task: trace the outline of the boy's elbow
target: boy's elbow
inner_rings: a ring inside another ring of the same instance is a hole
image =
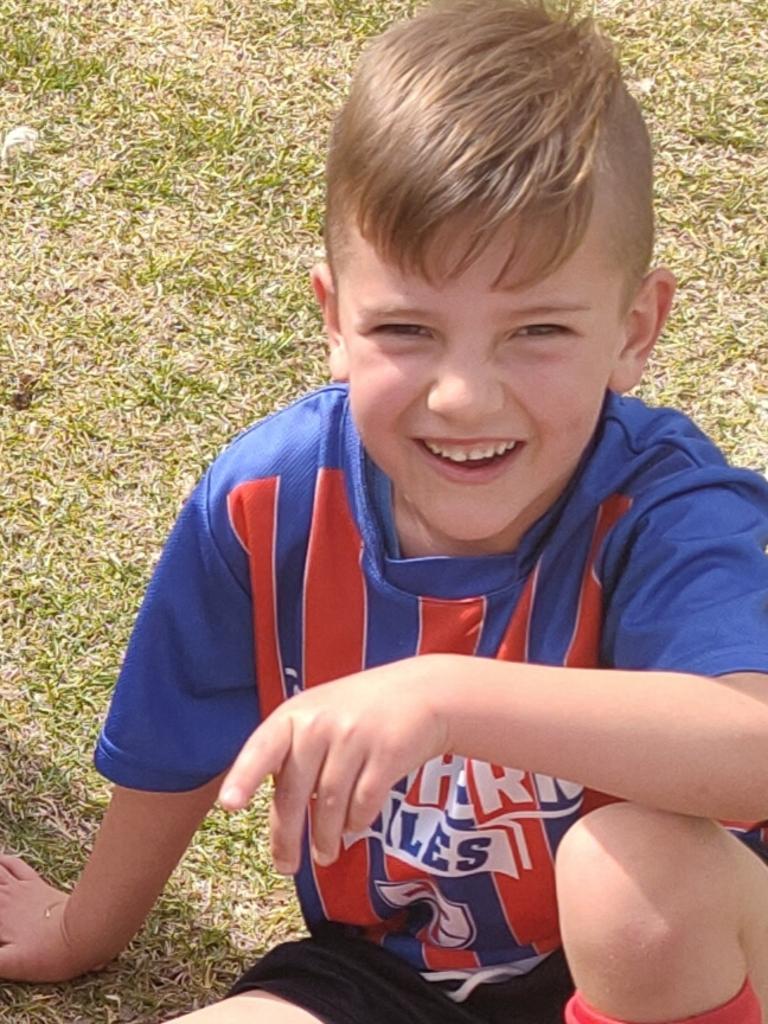
[[[768,821],[768,710],[768,674],[747,672],[721,676],[718,681],[739,694],[741,698],[738,703],[738,716],[732,736],[734,748],[734,765],[728,803],[732,805],[724,817],[734,821],[758,823]],[[714,781],[722,772],[717,761],[713,758],[711,768]]]

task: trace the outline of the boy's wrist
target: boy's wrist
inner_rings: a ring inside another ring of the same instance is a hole
[[[428,673],[430,684],[427,689],[429,696],[429,709],[443,738],[440,754],[452,754],[465,753],[466,744],[464,735],[468,725],[468,716],[476,702],[476,691],[473,678],[479,659],[461,655],[440,653],[418,657],[421,663],[426,657],[430,662]]]
[[[77,944],[72,940],[68,918],[70,910],[70,895],[65,895],[61,899],[50,904],[45,908],[44,918],[55,924],[59,950],[59,957],[62,969],[66,974],[62,980],[66,980],[84,973],[91,969],[89,958],[77,949]]]
[[[67,971],[67,978],[72,978],[90,972],[102,969],[116,954],[110,955],[101,950],[89,949],[89,940],[93,939],[92,933],[86,937],[78,936],[77,924],[73,917],[76,913],[76,907],[72,904],[71,895],[66,895],[60,900],[53,903],[47,907],[44,916],[56,919],[59,942],[62,953],[62,965]]]

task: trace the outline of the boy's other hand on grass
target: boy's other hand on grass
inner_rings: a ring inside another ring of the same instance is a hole
[[[376,818],[393,783],[426,761],[448,751],[449,731],[439,703],[440,682],[448,662],[438,656],[422,656],[383,666],[308,689],[280,705],[249,738],[226,777],[220,792],[220,803],[229,810],[241,810],[269,775],[274,776],[275,788],[271,811],[272,854],[276,868],[286,874],[298,871],[306,809],[313,803],[313,853],[319,864],[330,864],[338,855],[342,833],[361,831]]]
[[[51,982],[67,980],[82,972],[83,968],[77,964],[66,935],[64,920],[64,910],[69,896],[45,882],[43,878],[20,858],[0,854],[0,977],[10,980],[33,982]]]

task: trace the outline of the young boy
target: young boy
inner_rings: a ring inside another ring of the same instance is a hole
[[[385,33],[368,51],[334,133],[328,168],[327,261],[312,273],[330,341],[333,384],[253,427],[216,460],[180,517],[146,596],[95,758],[117,788],[89,861],[72,895],[59,894],[16,858],[0,860],[0,975],[30,981],[68,978],[113,958],[137,930],[220,788],[225,807],[240,809],[269,774],[276,776],[271,833],[276,866],[295,877],[312,938],[277,948],[243,977],[227,1000],[184,1018],[193,1022],[538,1022],[566,1019],[572,1024],[693,1019],[699,1024],[758,1024],[768,1007],[768,879],[759,822],[768,817],[767,486],[757,475],[732,469],[684,416],[619,397],[636,385],[669,310],[675,283],[667,270],[648,270],[652,243],[650,151],[645,128],[607,46],[591,27],[518,0],[453,0]]]

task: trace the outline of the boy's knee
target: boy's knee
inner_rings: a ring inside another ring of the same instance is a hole
[[[562,940],[575,982],[589,1003],[620,1019],[679,1019],[725,1003],[741,986],[749,965],[740,938],[745,906],[734,883],[736,842],[713,822],[624,803],[601,808],[579,821],[564,837],[555,861]]]
[[[579,958],[615,958],[622,949],[642,957],[644,972],[656,964],[665,969],[690,945],[690,937],[702,928],[710,928],[716,915],[722,928],[727,923],[728,911],[723,902],[727,858],[723,849],[723,834],[717,825],[707,821],[625,803],[607,806],[586,816],[569,830],[559,848],[555,863],[561,924],[566,951],[578,950]],[[739,929],[734,919],[734,934]]]

